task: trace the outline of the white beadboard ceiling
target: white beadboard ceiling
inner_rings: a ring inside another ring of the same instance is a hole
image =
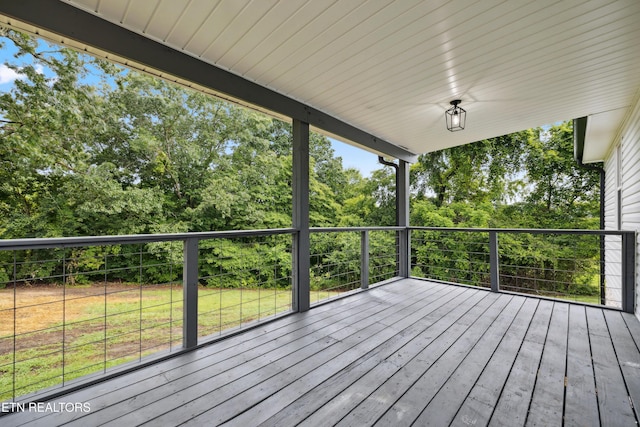
[[[68,0],[64,2],[299,101],[417,154],[428,152],[546,124],[617,110],[618,114],[602,116],[616,120],[608,133],[598,133],[598,138],[612,139],[627,111],[640,90],[640,0],[428,0]],[[452,133],[445,129],[444,112],[451,100],[460,98],[467,113],[466,130]]]

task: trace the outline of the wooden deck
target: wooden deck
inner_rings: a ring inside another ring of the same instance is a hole
[[[89,402],[91,412],[17,413],[0,418],[2,426],[105,425],[122,427],[146,424],[154,426],[190,425],[284,426],[300,424],[309,426],[500,425],[588,426],[593,425],[636,426],[640,404],[640,324],[634,316],[619,312],[409,279],[405,279],[277,320],[187,354],[61,397],[58,402]]]

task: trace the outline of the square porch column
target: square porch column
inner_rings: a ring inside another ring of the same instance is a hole
[[[410,219],[409,201],[410,199],[410,181],[409,177],[410,163],[400,159],[398,170],[396,195],[397,199],[397,225],[402,227],[409,227]],[[402,277],[410,277],[410,230],[406,228],[400,233],[398,253],[399,269],[399,275]]]
[[[294,118],[293,123],[293,159],[292,182],[293,204],[293,227],[299,231],[294,235],[293,246],[293,310],[300,312],[308,311],[310,307],[310,259],[309,184],[309,124]]]

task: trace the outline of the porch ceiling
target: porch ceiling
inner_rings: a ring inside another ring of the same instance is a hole
[[[331,0],[171,0],[70,0],[63,1],[98,17],[305,104],[412,153],[424,153],[559,121],[629,108],[640,87],[640,0],[545,0],[535,1],[402,0],[339,1]],[[452,133],[445,129],[444,111],[453,99],[462,99],[462,107],[468,111],[466,130]],[[604,138],[612,138],[625,115],[613,115],[618,122]],[[6,9],[1,1],[0,14]]]

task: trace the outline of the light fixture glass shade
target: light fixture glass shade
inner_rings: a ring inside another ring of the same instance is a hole
[[[445,114],[447,129],[452,132],[462,130],[465,128],[466,118],[466,111],[462,108],[458,106],[461,102],[461,100],[454,100],[449,103],[453,106],[450,109],[446,110]]]

